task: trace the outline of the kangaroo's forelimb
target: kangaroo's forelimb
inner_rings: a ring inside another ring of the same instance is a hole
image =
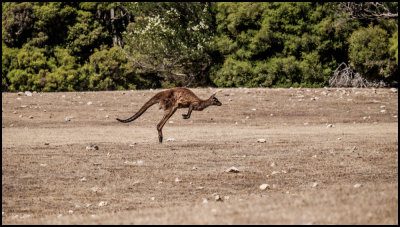
[[[185,119],[189,119],[191,115],[193,108],[192,104],[191,106],[190,104],[188,111],[188,113],[186,114],[182,114],[184,120]]]

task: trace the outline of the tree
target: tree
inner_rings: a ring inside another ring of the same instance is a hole
[[[364,77],[369,80],[379,80],[388,78],[395,75],[397,71],[397,65],[394,59],[390,57],[389,51],[390,47],[389,38],[389,34],[383,29],[378,26],[371,26],[366,28],[361,28],[353,33],[349,39],[350,46],[349,51],[349,57],[351,66]]]
[[[207,71],[211,63],[211,58],[208,52],[210,43],[213,33],[211,25],[211,19],[210,5],[207,3],[177,3],[136,3],[131,7],[135,9],[135,21],[130,23],[124,36],[125,47],[124,52],[134,67],[142,74],[154,74],[164,79],[164,86],[188,86],[205,85],[207,82]]]

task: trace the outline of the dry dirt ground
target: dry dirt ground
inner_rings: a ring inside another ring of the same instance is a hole
[[[205,99],[215,92],[223,105],[210,107],[202,111],[194,111],[190,119],[181,119],[187,109],[179,109],[164,127],[164,143],[159,145],[156,126],[163,114],[156,104],[135,121],[127,124],[117,122],[115,118],[129,118],[150,98],[161,90],[86,92],[35,93],[31,96],[14,93],[2,93],[2,224],[398,224],[398,94],[396,89],[341,89],[333,88],[311,89],[234,89],[198,88],[192,90],[201,98]],[[98,145],[98,150],[86,150],[88,145]],[[233,165],[239,172],[225,172]],[[269,188],[261,190],[261,184],[268,184]]]

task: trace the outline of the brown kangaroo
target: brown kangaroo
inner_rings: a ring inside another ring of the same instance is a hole
[[[165,112],[164,116],[157,126],[158,135],[160,144],[163,139],[162,129],[165,124],[169,118],[173,115],[178,108],[189,108],[187,114],[182,114],[183,119],[189,119],[193,110],[200,111],[211,105],[221,106],[223,104],[215,97],[214,93],[209,99],[203,100],[197,97],[190,89],[178,87],[159,92],[155,95],[142,106],[138,112],[131,117],[125,120],[116,119],[121,122],[126,123],[133,121],[142,115],[148,108],[157,103],[158,103]]]

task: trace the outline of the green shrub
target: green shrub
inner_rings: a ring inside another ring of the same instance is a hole
[[[380,80],[393,75],[397,68],[395,60],[390,57],[389,50],[390,46],[389,41],[389,36],[387,32],[378,26],[372,26],[365,28],[361,28],[353,33],[349,39],[350,46],[349,51],[350,65],[365,78],[371,80]]]

